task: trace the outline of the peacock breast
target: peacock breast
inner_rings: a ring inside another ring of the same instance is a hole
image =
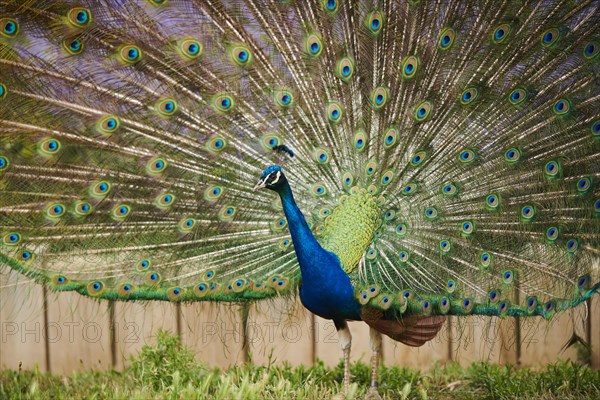
[[[348,195],[341,196],[337,205],[325,221],[322,232],[317,238],[323,248],[337,255],[344,271],[348,273],[355,269],[366,250],[373,240],[377,229],[381,224],[381,210],[376,197],[363,188],[354,187]]]

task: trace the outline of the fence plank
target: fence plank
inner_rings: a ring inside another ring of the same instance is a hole
[[[245,353],[242,347],[243,341],[243,334],[240,315],[240,306],[233,304],[226,304],[210,302],[201,302],[182,305],[182,333],[183,343],[194,350],[198,360],[211,366],[226,367],[245,361]]]
[[[452,359],[460,364],[464,366],[468,365],[474,362],[485,361],[496,363],[503,363],[517,358],[515,356],[516,350],[514,339],[515,335],[514,331],[507,332],[505,326],[510,326],[511,322],[507,320],[496,317],[488,317],[469,316],[465,317],[452,317]]]
[[[592,363],[592,367],[596,369],[600,369],[600,295],[595,295],[591,300],[591,305],[588,312],[588,316],[591,320],[591,335]]]
[[[91,370],[105,370],[111,368],[111,358],[110,331],[108,312],[108,303],[104,301],[97,301],[73,292],[54,293],[48,292],[48,335],[51,369],[53,373],[69,374],[74,371]]]
[[[130,358],[139,352],[144,345],[152,345],[156,343],[156,334],[159,328],[176,334],[176,307],[172,303],[162,302],[155,302],[140,303],[130,302],[115,302],[115,336],[117,356],[115,368],[122,369],[130,365]]]
[[[275,363],[280,365],[285,362],[295,366],[302,365],[312,365],[314,357],[314,334],[312,325],[313,321],[310,312],[303,307],[299,300],[291,299],[277,299],[277,300],[258,303],[251,306],[248,328],[249,349],[251,353],[252,361],[256,364],[263,365]]]
[[[45,336],[43,309],[43,294],[42,287],[19,275],[5,268],[0,270],[0,348],[0,368],[5,368],[17,370],[21,364],[23,369],[33,369],[36,364],[41,371],[46,371]]]
[[[572,335],[574,326],[581,337],[585,337],[583,325],[580,315],[581,309],[579,307],[574,311],[562,312],[549,321],[539,317],[521,318],[521,366],[527,367],[542,366],[560,359],[566,359],[577,360],[577,352],[576,348],[572,347],[562,351],[563,346],[568,342]],[[573,322],[575,314],[575,326]]]

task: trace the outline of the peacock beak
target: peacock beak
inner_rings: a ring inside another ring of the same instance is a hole
[[[253,191],[255,191],[266,187],[266,185],[264,181],[263,180],[259,180],[259,182],[254,186]]]

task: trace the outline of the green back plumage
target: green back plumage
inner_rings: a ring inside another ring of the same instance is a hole
[[[200,1],[46,1],[39,4],[0,0],[0,171],[1,262],[58,290],[76,290],[85,295],[122,300],[252,300],[287,293],[298,285],[299,272],[281,203],[273,193],[251,191],[263,168],[282,159],[273,149],[285,143],[297,156],[283,166],[297,201],[323,246],[337,254],[356,287],[362,304],[426,314],[550,315],[575,305],[598,291],[600,249],[600,77],[600,6],[597,1],[479,2],[442,2],[240,1],[219,3]]]

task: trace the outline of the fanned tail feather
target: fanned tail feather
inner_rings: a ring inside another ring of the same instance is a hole
[[[283,161],[298,202],[319,241],[337,251],[356,288],[357,301],[393,316],[408,314],[544,315],[573,307],[600,291],[600,226],[600,5],[599,1],[367,2],[313,1],[137,1],[23,2],[0,0],[0,174],[1,262],[57,290],[74,290],[85,295],[115,300],[248,301],[293,292],[301,278],[280,200],[271,192],[251,190],[264,167]],[[360,221],[367,211],[340,206],[355,195],[367,199],[369,222]],[[348,216],[348,222],[370,234],[355,237],[334,214]]]

